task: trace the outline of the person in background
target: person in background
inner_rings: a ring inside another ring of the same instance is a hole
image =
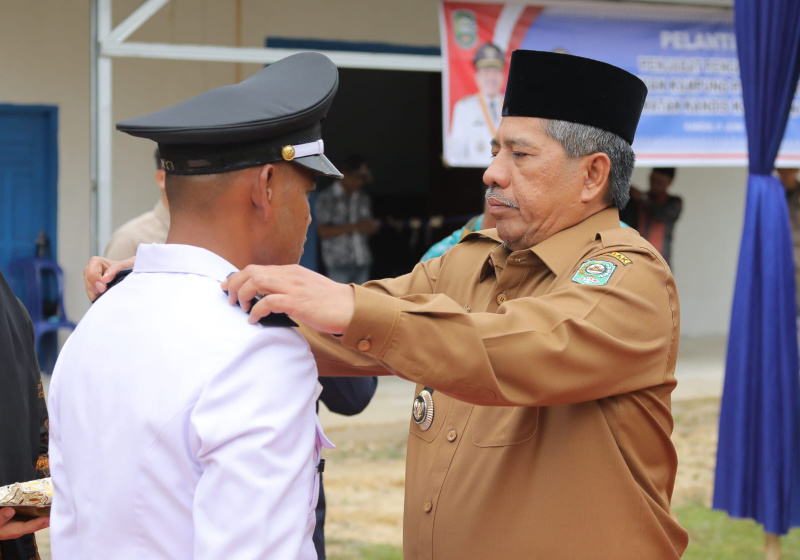
[[[377,377],[323,377],[318,380],[323,388],[319,399],[331,412],[347,416],[352,416],[358,414],[364,410],[374,395],[377,388]],[[324,528],[326,513],[326,503],[323,482],[323,475],[321,471],[320,475],[319,496],[316,511],[316,524],[313,539],[317,554],[318,560],[326,560]]]
[[[160,197],[153,210],[146,212],[124,224],[114,232],[104,253],[105,257],[114,260],[123,260],[135,255],[139,244],[162,243],[166,241],[170,223],[169,205],[167,199],[165,189],[165,172],[162,167],[160,151],[156,149],[154,154],[156,163],[155,180],[160,190]]]
[[[675,224],[680,216],[682,209],[682,201],[680,197],[668,194],[668,189],[672,185],[675,175],[675,168],[654,168],[649,177],[650,189],[647,193],[643,193],[635,187],[631,185],[631,201],[628,206],[634,212],[623,212],[621,217],[624,222],[638,230],[642,237],[651,243],[661,254],[667,262],[671,265],[672,242]]]
[[[793,242],[794,251],[795,277],[797,293],[798,307],[798,313],[800,313],[800,182],[798,182],[798,168],[777,168],[777,173],[781,182],[785,188]]]
[[[445,238],[431,246],[421,258],[419,262],[425,262],[433,258],[441,256],[448,251],[460,241],[463,237],[469,233],[486,229],[490,229],[495,227],[495,220],[489,211],[489,204],[485,201],[483,213],[472,218],[461,228],[455,231]]]
[[[445,159],[449,165],[488,165],[491,160],[490,140],[494,137],[500,122],[503,97],[505,58],[501,50],[493,43],[485,43],[476,50],[473,61],[475,70],[474,77],[478,92],[460,99],[454,105]]]
[[[354,155],[346,158],[342,167],[343,178],[332,183],[330,187],[317,196],[316,205],[317,230],[321,241],[322,257],[329,278],[341,283],[364,283],[369,279],[372,257],[367,239],[379,230],[379,224],[373,217],[369,195],[362,191],[364,186],[372,181],[373,177],[365,159],[360,156]]]
[[[34,330],[29,316],[23,305],[14,294],[0,271],[0,367],[0,486],[49,476],[48,445],[48,414],[34,344]],[[5,560],[27,560],[39,558],[34,535],[28,534],[49,526],[49,518],[40,518],[30,521],[15,520],[13,508],[1,508],[0,513],[0,559]]]

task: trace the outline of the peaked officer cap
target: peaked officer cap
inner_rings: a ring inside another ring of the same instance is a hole
[[[502,115],[540,118],[565,121],[592,126],[616,134],[632,145],[647,93],[646,85],[636,76],[615,66],[602,62],[572,55],[539,51],[517,50],[512,53]]]
[[[184,175],[222,173],[278,161],[291,161],[307,168],[316,174],[337,177],[343,176],[324,154],[321,125],[338,89],[338,72],[336,66],[322,54],[309,52],[292,55],[272,64],[240,83],[214,89],[165,109],[118,123],[116,129],[134,136],[151,139],[158,143],[165,171],[169,174]]]
[[[473,59],[473,64],[476,69],[485,68],[489,68],[502,69],[505,65],[505,59],[502,52],[499,47],[491,43],[484,43],[477,49]]]

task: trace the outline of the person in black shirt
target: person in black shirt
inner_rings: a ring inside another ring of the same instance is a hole
[[[0,427],[0,486],[49,476],[49,466],[47,453],[48,441],[48,414],[34,344],[33,327],[28,313],[12,291],[5,278],[0,271]],[[5,560],[30,560],[39,558],[34,537],[31,533],[49,525],[49,519],[41,518],[27,522],[10,518],[11,508],[1,508],[0,513],[0,559]]]

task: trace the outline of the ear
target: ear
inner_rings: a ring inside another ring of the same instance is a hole
[[[266,164],[260,168],[252,183],[251,198],[253,204],[265,222],[270,214],[271,208],[276,192],[276,170],[274,165],[270,164]]]
[[[605,153],[599,152],[585,157],[584,161],[585,169],[585,178],[582,192],[581,193],[581,201],[585,203],[604,199],[609,189],[609,176],[611,164],[608,156]]]
[[[155,172],[155,180],[158,186],[161,190],[165,190],[165,171],[162,169],[160,169]]]

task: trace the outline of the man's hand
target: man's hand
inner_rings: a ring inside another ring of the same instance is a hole
[[[26,521],[18,521],[12,520],[15,513],[14,509],[9,507],[0,509],[0,540],[6,540],[15,539],[27,534],[35,532],[48,527],[50,523],[49,517],[41,517]]]
[[[238,302],[242,309],[250,312],[249,322],[255,323],[261,318],[273,312],[285,313],[318,330],[334,334],[342,334],[352,319],[355,307],[354,291],[351,286],[337,283],[323,276],[298,265],[272,266],[251,265],[229,277],[222,285],[222,289],[228,291],[230,304]],[[250,303],[257,295],[261,297],[260,301],[250,309]]]
[[[111,282],[119,271],[124,269],[134,267],[135,256],[122,261],[114,261],[101,257],[92,257],[84,271],[85,290],[91,302],[95,300],[105,291],[108,283]]]

